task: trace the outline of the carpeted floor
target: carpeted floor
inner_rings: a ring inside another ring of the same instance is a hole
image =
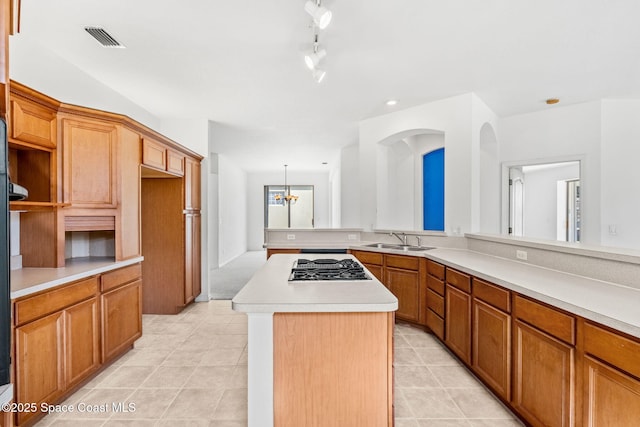
[[[232,299],[236,294],[248,281],[259,268],[266,263],[266,251],[262,250],[260,251],[248,251],[218,269],[211,270],[210,275],[210,299]]]

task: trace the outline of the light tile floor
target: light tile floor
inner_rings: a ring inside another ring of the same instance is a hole
[[[229,301],[220,300],[193,304],[180,314],[173,316],[143,315],[144,334],[132,350],[64,402],[76,410],[72,413],[51,413],[37,423],[38,427],[92,426],[109,427],[130,426],[245,427],[247,406],[247,316],[232,311]],[[397,427],[454,426],[463,427],[516,426],[522,425],[494,397],[431,336],[409,325],[398,324],[395,333],[395,406]],[[135,411],[124,412],[113,410],[113,403],[134,404]],[[106,405],[109,411],[99,412],[101,405]],[[95,408],[99,410],[91,412],[84,408]]]

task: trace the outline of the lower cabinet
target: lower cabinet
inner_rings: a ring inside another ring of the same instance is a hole
[[[191,303],[201,292],[201,276],[200,272],[201,266],[200,252],[201,214],[185,214],[185,296],[184,294],[185,305]]]
[[[359,260],[362,265],[372,273],[375,277],[377,279],[384,284],[385,283],[384,274],[384,254],[380,253],[364,251],[352,251],[351,253]]]
[[[640,342],[610,331],[588,322],[584,322],[583,332],[584,342],[584,354],[582,358],[582,388],[583,408],[581,425],[590,426],[628,426],[637,425],[640,418],[640,366],[638,362],[640,355]]]
[[[471,365],[471,339],[472,299],[470,294],[471,288],[471,281],[470,276],[452,269],[446,268],[446,275],[445,306],[445,342],[454,353],[465,363]]]
[[[417,323],[419,320],[419,276],[417,271],[404,270],[393,268],[387,268],[385,276],[385,284],[389,289],[398,299],[398,309],[396,312],[396,317],[401,320],[406,320]]]
[[[38,411],[43,403],[53,404],[59,402],[82,383],[98,372],[104,363],[125,352],[142,333],[141,264],[137,264],[57,287],[32,296],[13,301],[15,354],[14,363],[15,403],[34,406],[35,411],[15,413],[14,425],[32,424],[40,415]]]

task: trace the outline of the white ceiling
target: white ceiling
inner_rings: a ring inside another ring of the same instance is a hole
[[[325,0],[322,4],[333,11],[333,21],[320,35],[320,44],[329,52],[324,62],[327,78],[317,85],[303,63],[303,51],[310,49],[313,35],[309,17],[303,10],[304,0],[109,0],[22,0],[21,36],[36,41],[159,118],[203,117],[221,124],[225,142],[222,151],[248,169],[265,169],[264,165],[289,163],[292,169],[319,169],[321,161],[334,161],[336,148],[357,142],[357,123],[363,119],[458,94],[474,92],[501,117],[602,98],[640,97],[640,1],[628,0]],[[102,26],[125,45],[126,49],[104,49],[82,29],[86,26]],[[558,96],[562,103],[548,108],[543,100]],[[390,98],[398,99],[398,105],[392,108],[384,104]],[[307,147],[313,147],[311,156],[301,159]]]

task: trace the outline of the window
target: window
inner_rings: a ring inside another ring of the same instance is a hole
[[[312,185],[302,186],[280,186],[264,186],[264,192],[265,208],[264,212],[265,216],[265,228],[313,228],[314,224],[314,188]],[[296,196],[297,199],[286,202],[286,195]]]
[[[423,230],[444,231],[444,147],[425,154],[423,158]]]

